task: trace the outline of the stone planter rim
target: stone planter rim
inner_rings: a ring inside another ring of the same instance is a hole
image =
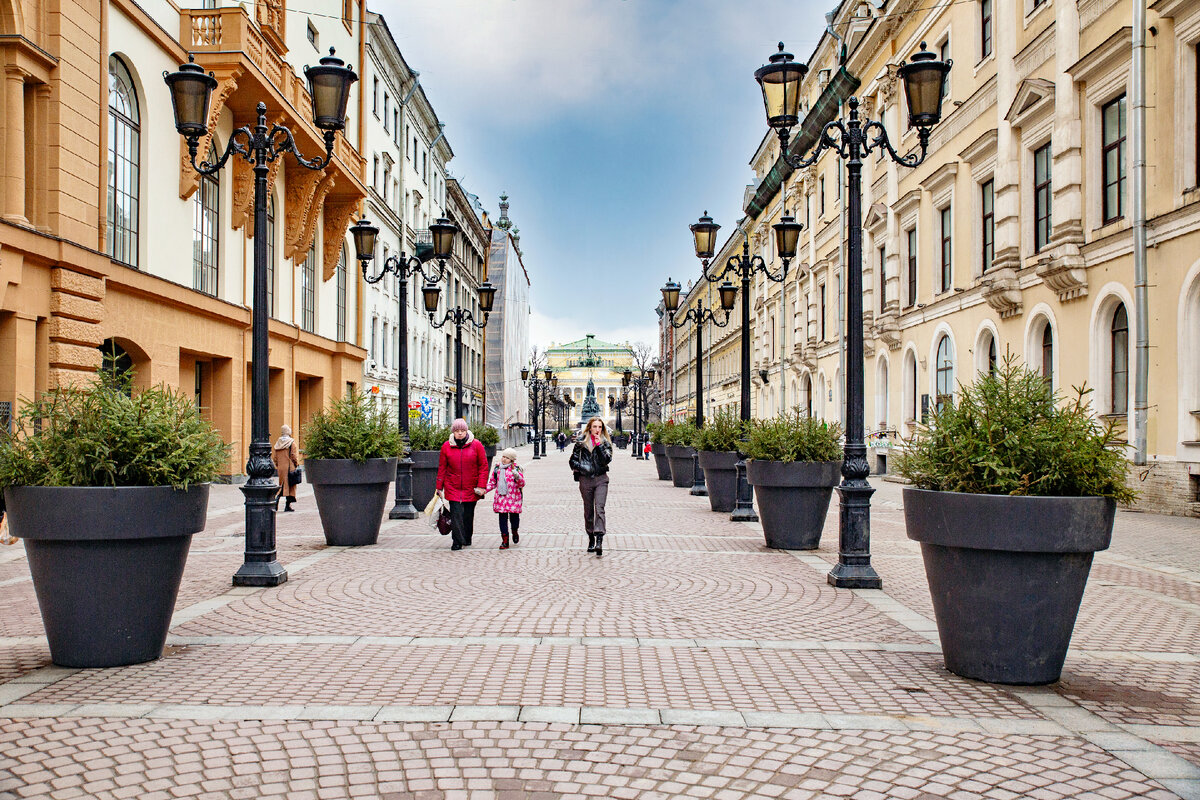
[[[651,453],[655,455],[666,455],[666,446],[667,445],[655,442],[651,442]]]
[[[981,494],[939,491],[905,487],[903,492],[906,520],[907,537],[922,543],[970,549],[1038,553],[1084,553],[1104,550],[1109,547],[1115,518],[1116,504],[1113,499],[1101,497],[1051,497]]]
[[[840,482],[842,461],[810,462],[787,462],[747,459],[747,480],[751,485],[767,487],[821,488],[835,486]]]
[[[737,451],[715,451],[697,450],[701,468],[707,470],[721,471],[734,470],[739,459],[739,455]]]
[[[667,445],[665,449],[668,458],[690,458],[696,452],[695,448],[689,445]]]
[[[386,483],[394,479],[397,457],[390,458],[374,458],[359,462],[349,459],[308,459],[304,462],[305,470],[305,479],[308,483],[332,485],[337,484]]]
[[[186,490],[177,490],[170,486],[90,487],[11,486],[5,490],[6,506],[14,535],[24,539],[70,541],[161,538],[194,535],[205,528],[210,483],[194,483]],[[77,525],[79,507],[93,508],[86,526]]]

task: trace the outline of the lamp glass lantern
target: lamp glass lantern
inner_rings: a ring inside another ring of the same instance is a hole
[[[909,126],[917,128],[928,128],[937,124],[940,120],[942,113],[943,89],[945,77],[951,69],[952,61],[939,61],[933,52],[927,51],[925,42],[921,42],[921,50],[912,56],[910,61],[901,65],[897,73],[903,81],[909,110]]]
[[[719,286],[718,290],[721,307],[724,311],[729,312],[734,309],[737,293],[737,287],[728,280],[726,280]]]
[[[551,381],[554,376],[552,369],[547,367],[543,371],[544,380],[548,382]]]
[[[628,369],[624,370],[622,379],[623,381],[623,385],[627,386],[631,384],[632,378],[632,370]]]
[[[454,238],[459,229],[445,217],[442,217],[430,225],[434,249],[434,257],[440,260],[444,260],[450,257],[453,249]]]
[[[696,257],[703,259],[711,259],[715,250],[716,234],[721,225],[715,223],[706,210],[696,223],[689,226],[694,238]]]
[[[784,44],[779,42],[779,51],[770,57],[770,63],[755,71],[755,77],[761,88],[768,124],[773,128],[781,130],[793,128],[799,122],[799,109],[800,85],[808,70],[807,66],[800,62],[795,62],[793,55],[784,51]]]
[[[673,313],[679,308],[679,297],[681,290],[680,284],[674,282],[669,278],[667,283],[661,290],[662,295],[665,308],[668,312]]]
[[[496,288],[487,280],[478,288],[480,310],[487,315],[493,310],[496,292]]]
[[[530,372],[528,368],[529,367],[525,367],[520,370],[521,378],[522,382],[527,382],[529,379]]]
[[[430,283],[423,286],[422,291],[424,306],[427,313],[433,314],[438,311],[441,289],[437,284]]]
[[[779,223],[772,226],[775,233],[777,249],[780,258],[790,260],[795,257],[798,245],[799,236],[803,227],[791,214],[784,214]]]
[[[188,63],[182,64],[176,73],[164,73],[164,79],[170,90],[177,132],[186,138],[200,137],[207,133],[207,125],[212,93],[218,84],[212,73],[205,73],[202,67],[194,62],[194,56],[190,54]]]
[[[370,223],[366,218],[362,218],[350,228],[354,242],[357,259],[361,262],[370,261],[374,256],[379,228]]]
[[[313,122],[320,129],[327,132],[343,130],[346,122],[346,113],[351,85],[359,79],[353,69],[346,67],[344,61],[335,55],[335,49],[331,47],[329,55],[320,59],[320,65],[316,67],[305,67],[304,71],[309,83],[309,90],[312,98]]]

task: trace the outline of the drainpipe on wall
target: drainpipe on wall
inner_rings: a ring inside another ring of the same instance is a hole
[[[1132,150],[1133,249],[1135,278],[1136,336],[1134,424],[1134,463],[1141,466],[1147,464],[1147,425],[1149,354],[1147,240],[1146,235],[1147,196],[1146,175],[1146,19],[1145,0],[1134,0],[1132,19],[1132,74],[1131,78],[1132,116],[1130,123]]]

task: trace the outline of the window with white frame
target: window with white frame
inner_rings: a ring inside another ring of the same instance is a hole
[[[940,243],[939,276],[939,293],[950,291],[953,285],[952,266],[952,248],[953,226],[950,207],[947,206],[939,210]]]
[[[218,174],[200,175],[199,186],[194,195],[193,259],[194,267],[194,289],[216,297],[218,290],[219,234],[219,201],[220,187]],[[210,144],[208,163],[216,163],[217,157],[216,149]]]
[[[337,287],[337,306],[336,335],[338,341],[346,341],[347,325],[347,298],[348,286],[347,263],[347,251],[345,243],[343,243],[336,271]]]
[[[301,268],[301,329],[310,333],[315,332],[315,318],[316,264],[317,258],[315,236]]]
[[[1034,253],[1040,252],[1049,244],[1052,230],[1052,171],[1050,142],[1047,143],[1033,151],[1033,171],[1034,175],[1033,192],[1034,216]]]
[[[981,211],[981,273],[985,273],[992,267],[994,259],[995,226],[994,203],[994,181],[990,179],[980,185]]]
[[[993,0],[980,0],[980,37],[981,53],[980,60],[984,59],[991,55],[993,48]]]
[[[116,56],[109,56],[107,211],[106,245],[108,255],[114,260],[134,268],[138,268],[139,233],[140,165],[140,113],[135,85],[125,63]]]
[[[935,360],[935,392],[938,411],[942,410],[952,397],[954,388],[954,362],[953,343],[948,335],[943,335],[938,343]]]
[[[1101,112],[1102,138],[1102,222],[1107,224],[1125,216],[1126,160],[1126,99],[1124,94],[1103,105]]]
[[[1108,372],[1110,392],[1110,404],[1109,413],[1123,415],[1128,413],[1129,334],[1128,315],[1124,303],[1118,303],[1113,312],[1109,330],[1110,359]]]

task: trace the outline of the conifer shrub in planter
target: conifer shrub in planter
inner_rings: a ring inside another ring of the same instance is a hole
[[[441,447],[450,437],[450,430],[448,426],[439,426],[423,420],[410,425],[408,440],[411,459],[413,463],[413,485],[412,492],[414,506],[419,510],[423,510],[433,498],[436,490],[436,479]]]
[[[328,408],[318,411],[304,428],[304,452],[307,481],[313,485],[315,499],[327,544],[331,546],[358,546],[376,544],[388,495],[388,486],[394,478],[397,459],[404,453],[405,439],[391,416],[372,404],[366,394],[354,392],[336,401]]]
[[[767,546],[780,549],[816,549],[819,544],[833,489],[838,484],[843,457],[840,426],[807,416],[797,407],[770,419],[752,423],[745,448],[747,480],[754,488],[757,506]]]
[[[667,443],[664,439],[664,429],[668,423],[658,422],[652,422],[647,425],[646,431],[651,438],[651,454],[654,460],[657,474],[659,480],[671,480],[670,464],[666,454]]]
[[[478,422],[473,423],[469,426],[473,436],[483,444],[490,465],[495,459],[499,440],[499,431],[494,427],[485,423]]]
[[[665,452],[669,465],[672,482],[675,487],[690,489],[694,484],[693,457],[696,452],[694,445],[697,430],[692,420],[682,422],[667,421],[663,429],[663,437],[666,445]]]
[[[1065,401],[1037,374],[1008,357],[997,372],[961,389],[960,397],[934,413],[928,426],[907,443],[895,468],[913,485],[903,491],[907,535],[920,543],[946,667],[956,674],[985,681],[1012,684],[1046,684],[1059,679],[1095,551],[1109,547],[1117,503],[1132,503],[1136,495],[1125,483],[1127,464],[1118,430],[1093,418],[1087,403],[1088,389],[1076,389],[1074,398]]]
[[[697,433],[695,439],[700,466],[703,470],[711,509],[715,512],[731,512],[736,504],[736,465],[739,458],[738,450],[745,435],[746,427],[734,409],[724,409],[713,415]]]
[[[631,436],[630,432],[620,429],[614,431],[612,438],[614,445],[620,449],[626,449],[629,445],[631,440]]]
[[[198,411],[192,399],[162,385],[135,392],[130,371],[120,372],[109,358],[90,387],[56,389],[22,407],[14,419],[13,432],[0,434],[0,478],[12,533],[23,540],[53,662],[61,666],[87,668],[120,666],[153,660],[161,657],[193,534],[205,528],[210,483],[227,467],[230,448]]]

